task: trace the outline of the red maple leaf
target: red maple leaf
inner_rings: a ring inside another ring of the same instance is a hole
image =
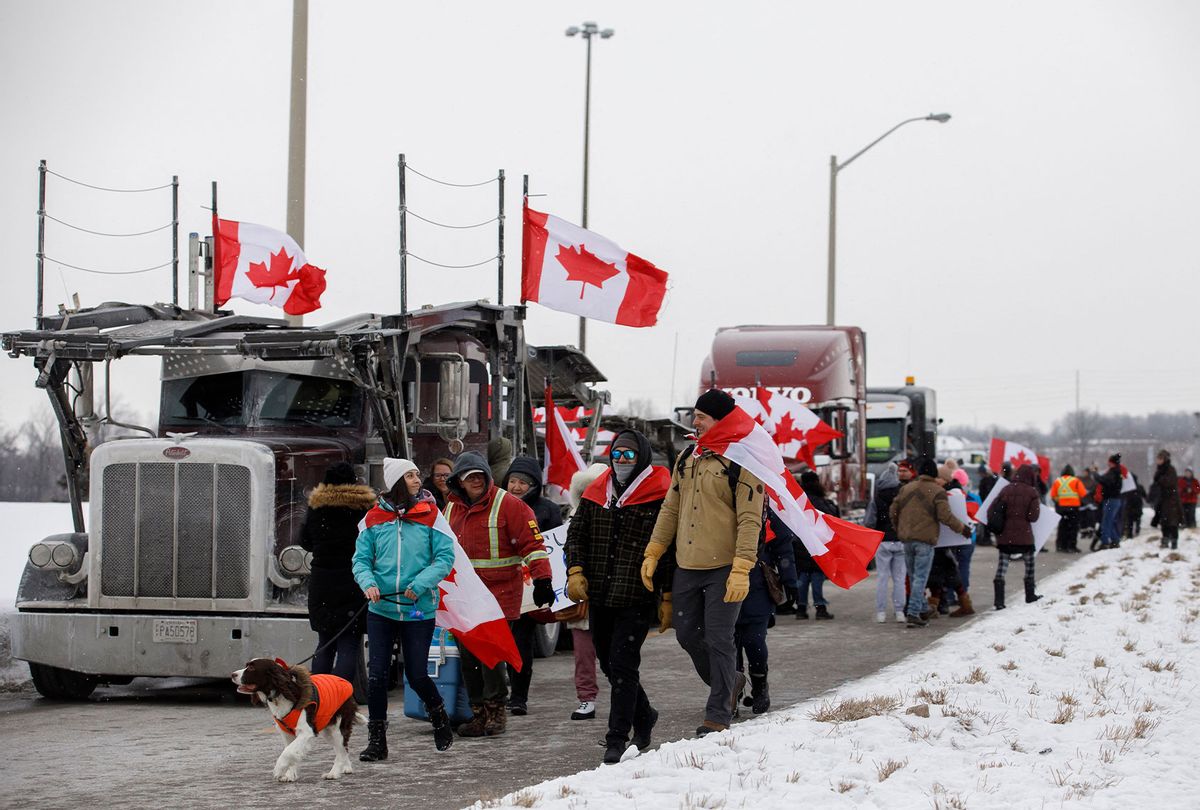
[[[288,256],[285,248],[281,248],[279,252],[270,254],[270,267],[264,262],[251,263],[246,276],[254,286],[261,288],[286,286],[290,282],[300,278],[299,270],[292,272],[293,257]]]
[[[603,261],[587,250],[584,245],[580,244],[577,251],[560,244],[558,253],[555,257],[567,272],[567,281],[577,281],[582,283],[580,296],[582,300],[588,283],[601,289],[606,281],[620,273],[614,264]]]
[[[774,438],[777,445],[782,446],[786,445],[795,440],[803,440],[805,436],[804,432],[796,429],[790,412],[786,412],[777,423],[775,429]]]
[[[1015,456],[1010,458],[1009,461],[1013,463],[1014,469],[1018,469],[1025,464],[1031,464],[1033,463],[1025,454],[1023,449]]]

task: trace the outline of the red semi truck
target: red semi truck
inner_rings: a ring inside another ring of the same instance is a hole
[[[847,517],[852,518],[864,510],[870,494],[866,461],[866,335],[860,328],[845,326],[781,325],[749,325],[718,328],[710,353],[702,365],[700,391],[716,386],[736,395],[752,396],[757,385],[802,403],[831,425],[846,435],[815,449],[814,453],[825,487]],[[802,462],[788,462],[798,472]]]

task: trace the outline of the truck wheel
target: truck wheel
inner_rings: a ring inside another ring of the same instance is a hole
[[[552,656],[555,652],[561,625],[560,621],[536,625],[534,635],[534,658],[544,658]]]
[[[98,676],[81,673],[31,662],[29,664],[32,680],[37,691],[45,698],[59,700],[83,700],[90,696],[95,689],[98,681]]]

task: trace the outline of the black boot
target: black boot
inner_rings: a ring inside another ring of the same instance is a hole
[[[815,619],[820,620],[830,620],[834,619],[833,614],[829,613],[826,605],[817,605],[815,608]]]
[[[619,763],[627,747],[626,741],[611,741],[606,743],[606,750],[603,759],[604,764],[614,764]]]
[[[1001,579],[996,579],[993,581],[994,589],[994,603],[995,609],[1000,610],[1005,608],[1005,582]]]
[[[369,720],[368,725],[368,745],[360,754],[360,761],[369,762],[386,760],[388,756],[388,751],[386,738],[387,720]]]
[[[1024,580],[1025,594],[1025,603],[1031,603],[1039,600],[1043,597],[1035,593],[1035,580],[1027,579]]]
[[[453,740],[453,734],[444,703],[430,709],[427,707],[434,733],[435,745],[438,751],[444,751],[451,747]]]
[[[760,673],[751,671],[750,675],[751,683],[751,708],[753,714],[762,714],[769,710],[770,702],[767,675],[766,670]]]
[[[809,619],[807,604],[799,604],[798,602],[795,613],[795,619],[800,620],[805,620]]]
[[[658,711],[651,707],[649,711],[649,715],[646,723],[642,724],[634,723],[633,735],[629,743],[638,748],[640,753],[647,750],[651,743],[651,734],[659,716]]]

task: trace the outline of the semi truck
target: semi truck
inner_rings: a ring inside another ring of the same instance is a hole
[[[709,354],[702,364],[699,391],[715,386],[735,395],[753,397],[755,388],[762,387],[803,404],[845,435],[813,450],[824,487],[846,517],[853,518],[865,509],[869,496],[866,451],[866,335],[860,328],[849,326],[781,325],[747,325],[718,328]],[[798,472],[802,462],[791,460],[788,466]]]
[[[915,458],[926,457],[933,459],[938,457],[937,440],[939,420],[937,415],[936,392],[931,388],[915,385],[915,378],[909,377],[901,387],[871,387],[867,389],[867,427],[866,454],[869,472],[877,476],[888,463],[907,457]]]
[[[308,554],[298,544],[308,493],[332,462],[350,461],[364,480],[381,489],[383,457],[411,458],[424,470],[435,457],[475,450],[487,455],[489,439],[506,437],[515,453],[536,453],[532,412],[548,381],[559,404],[581,404],[600,413],[608,394],[593,387],[605,378],[577,351],[567,346],[539,349],[524,342],[524,308],[477,301],[424,308],[392,315],[362,314],[318,327],[291,326],[286,321],[171,306],[110,303],[39,319],[36,329],[3,333],[0,343],[11,357],[32,359],[38,387],[46,391],[61,431],[74,531],[35,542],[20,581],[12,630],[13,656],[28,662],[36,690],[48,698],[84,699],[101,683],[122,683],[139,676],[225,677],[251,657],[268,654],[296,662],[312,652],[316,643],[307,621]],[[159,423],[144,436],[96,443],[97,425],[113,420],[110,404],[101,418],[94,413],[93,366],[104,365],[104,402],[110,402],[121,359],[138,355],[162,358]]]

